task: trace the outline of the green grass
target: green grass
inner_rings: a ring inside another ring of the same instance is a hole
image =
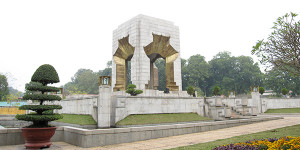
[[[300,113],[300,108],[284,108],[282,109],[269,109],[264,113]]]
[[[182,122],[199,121],[210,120],[209,118],[203,117],[195,113],[181,113],[177,114],[152,114],[134,115],[130,115],[125,118],[117,123],[117,125],[136,125],[153,124],[167,123]]]
[[[300,135],[300,125],[296,125],[294,126],[279,128],[274,130],[270,130],[257,133],[250,134],[246,135],[238,136],[226,139],[217,140],[212,142],[204,143],[197,144],[189,146],[175,148],[171,150],[210,150],[218,146],[230,144],[232,143],[245,142],[249,140],[257,139],[276,138],[274,137],[278,138],[286,136],[299,137]]]
[[[86,125],[95,125],[97,124],[95,120],[91,117],[93,116],[88,115],[84,115],[68,114],[61,114],[63,115],[63,119],[57,120],[55,121],[60,122],[73,124]]]

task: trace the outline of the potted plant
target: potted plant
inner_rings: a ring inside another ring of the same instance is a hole
[[[193,95],[194,97],[195,91],[195,90],[193,86],[189,86],[187,89],[187,93],[190,95]]]
[[[61,100],[60,96],[48,94],[51,92],[57,92],[61,89],[46,85],[60,82],[59,81],[59,78],[57,73],[53,66],[46,64],[41,66],[37,69],[33,75],[29,84],[26,84],[26,93],[23,97],[23,100],[35,100],[39,101],[39,105],[24,105],[19,107],[20,110],[31,110],[36,112],[34,113],[16,115],[16,119],[20,120],[31,121],[34,123],[29,126],[21,128],[23,136],[25,140],[25,147],[31,149],[39,149],[45,147],[50,147],[51,144],[50,139],[55,134],[56,127],[52,127],[48,125],[48,122],[60,119],[62,119],[62,115],[53,113],[53,109],[62,109],[62,106],[58,105],[45,105],[45,101]]]
[[[136,85],[132,84],[130,84],[127,86],[126,93],[128,93],[132,96],[137,96],[135,95],[140,94],[144,92],[142,90],[138,90],[134,89],[136,88]]]
[[[217,86],[215,86],[213,90],[213,94],[216,96],[218,96],[220,91],[221,91],[221,88]]]

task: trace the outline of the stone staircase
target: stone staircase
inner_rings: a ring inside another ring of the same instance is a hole
[[[247,116],[255,116],[257,115],[255,107],[249,106],[248,105],[247,99],[243,99],[241,103],[239,103],[234,106],[229,106],[228,103],[221,101],[223,100],[219,97],[215,97],[217,98],[206,100],[205,101],[205,105],[206,109],[204,109],[208,112],[205,112],[207,116],[216,120],[228,120],[233,119],[244,118]]]

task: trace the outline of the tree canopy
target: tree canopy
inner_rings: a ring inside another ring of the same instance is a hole
[[[6,97],[9,93],[9,91],[7,79],[5,75],[1,75],[0,73],[0,101],[5,100],[6,100]]]
[[[253,48],[252,53],[257,55],[260,59],[261,63],[268,65],[271,64],[277,68],[281,70],[287,71],[292,74],[299,76],[300,74],[300,20],[296,20],[297,14],[291,12],[286,14],[283,16],[278,18],[276,22],[274,22],[273,31],[266,40],[259,40]]]
[[[74,94],[98,94],[99,92],[99,76],[111,76],[111,61],[109,61],[108,63],[107,61],[107,66],[104,70],[100,70],[97,72],[95,72],[89,69],[79,69],[71,79],[71,82],[66,83],[64,86],[65,93]]]

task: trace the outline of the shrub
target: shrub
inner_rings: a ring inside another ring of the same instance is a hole
[[[126,93],[128,93],[132,96],[137,96],[135,95],[140,94],[144,92],[141,90],[135,90],[136,86],[137,85],[131,84],[130,84],[127,86]]]
[[[259,92],[262,96],[263,94],[264,92],[265,94],[265,90],[264,87],[259,87]]]
[[[187,92],[189,95],[193,95],[195,92],[195,91],[194,87],[190,86],[187,88]]]
[[[288,93],[289,91],[285,88],[284,87],[281,91],[283,95],[289,94]]]
[[[48,122],[60,119],[62,119],[62,115],[58,114],[54,114],[53,111],[55,109],[61,109],[63,108],[59,105],[43,105],[44,102],[47,101],[61,100],[61,97],[60,97],[56,95],[48,95],[48,92],[55,92],[59,91],[59,89],[55,87],[47,86],[47,84],[57,83],[59,82],[59,78],[57,73],[53,66],[46,64],[41,66],[37,69],[33,75],[29,84],[26,84],[26,93],[23,97],[23,100],[37,100],[40,102],[39,105],[24,105],[18,108],[21,110],[31,110],[36,112],[37,113],[28,114],[16,115],[16,119],[20,120],[31,121],[34,123],[28,127],[48,127]]]
[[[221,90],[221,88],[217,86],[215,86],[213,90],[213,94],[216,96],[220,94],[219,93]]]

